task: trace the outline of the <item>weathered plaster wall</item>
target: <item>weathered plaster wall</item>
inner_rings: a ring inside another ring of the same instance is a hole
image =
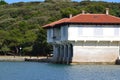
[[[68,40],[77,40],[75,41],[80,40],[88,40],[93,41],[98,40],[102,40],[111,41],[109,40],[114,41],[119,41],[120,39],[120,25],[70,25],[68,29]]]
[[[68,40],[68,25],[65,25],[61,27],[61,41]]]
[[[54,29],[51,28],[47,29],[47,42],[53,42],[53,30]]]
[[[49,43],[50,42],[61,41],[68,40],[68,25],[62,25],[64,26],[53,28],[51,28],[47,29],[47,42]]]
[[[72,57],[74,63],[75,62],[115,62],[116,60],[119,56],[119,45],[118,47],[117,42],[98,42],[100,43],[92,42],[78,42],[74,44],[73,47],[73,59]]]

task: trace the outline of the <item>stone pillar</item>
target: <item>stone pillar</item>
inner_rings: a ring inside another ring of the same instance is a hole
[[[66,51],[65,52],[66,48],[66,45],[64,45],[63,52],[63,61],[62,61],[64,64],[66,55],[65,53]]]
[[[60,47],[61,46],[57,45],[57,62],[59,62],[60,54]]]
[[[63,62],[64,52],[64,46],[62,44],[61,49],[61,62]]]
[[[59,53],[58,62],[60,62],[61,58],[61,44],[59,47]]]
[[[67,44],[68,46],[68,53],[67,60],[67,64],[70,64],[71,60],[72,54],[71,44]]]
[[[73,47],[71,43],[69,46],[70,53],[69,62],[71,63],[72,62],[73,52]]]
[[[56,62],[63,62],[65,60],[66,56],[66,54],[64,54],[66,51],[66,47],[65,49],[63,45],[53,45],[53,61]]]
[[[71,64],[69,63],[72,62],[73,52],[72,53],[73,48],[72,50],[72,45],[70,44],[68,44],[68,53],[67,60],[67,64]]]
[[[64,52],[63,63],[66,63],[67,61],[67,59],[68,49],[67,45],[64,45]]]
[[[53,45],[53,59],[51,60],[56,61],[56,56],[57,58],[56,51],[56,47],[57,46]]]
[[[67,64],[71,63],[70,62],[70,52],[71,54],[70,49],[70,45],[68,43],[68,50],[67,48],[68,52],[67,59]]]
[[[61,63],[63,59],[63,53],[64,49],[63,51],[63,45],[59,45],[61,46],[58,48],[60,48],[59,57],[59,62]]]

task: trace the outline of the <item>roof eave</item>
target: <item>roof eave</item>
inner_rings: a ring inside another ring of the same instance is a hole
[[[71,24],[76,24],[89,25],[120,25],[120,23],[98,23],[86,22],[87,23],[83,22],[79,23],[81,22],[65,22],[63,23],[58,24],[51,26],[45,26],[42,28],[46,29],[51,28],[62,25]]]
[[[86,22],[80,22],[82,23],[78,22],[69,22],[66,24],[77,24],[90,25],[120,25],[120,23],[100,23],[96,22],[98,23]]]

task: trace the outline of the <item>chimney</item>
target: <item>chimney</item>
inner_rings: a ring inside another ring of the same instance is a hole
[[[85,14],[85,10],[82,10],[82,14]]]
[[[106,15],[109,15],[109,8],[106,8]]]
[[[72,18],[72,14],[69,14],[69,18]]]

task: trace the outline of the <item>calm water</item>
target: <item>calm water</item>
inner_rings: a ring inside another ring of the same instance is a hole
[[[63,65],[43,63],[26,62],[0,62],[0,80],[120,80],[120,66],[116,65]]]

